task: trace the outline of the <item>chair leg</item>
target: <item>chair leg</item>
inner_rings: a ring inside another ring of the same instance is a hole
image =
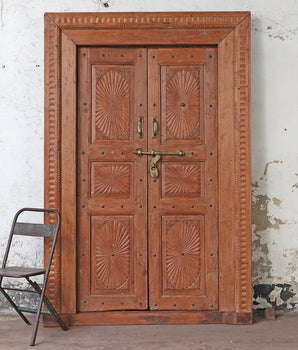
[[[24,321],[25,323],[29,325],[31,324],[27,318],[25,316],[18,308],[18,307],[6,292],[1,286],[0,289],[0,290],[5,297],[9,302],[11,305],[19,315]]]
[[[54,307],[46,296],[47,295],[44,295],[43,300],[46,306],[54,317],[61,328],[62,330],[67,331],[68,331],[68,328],[57,312]],[[29,278],[27,279],[30,284],[35,290],[40,296],[42,292],[42,291],[38,284],[36,282],[32,281]]]

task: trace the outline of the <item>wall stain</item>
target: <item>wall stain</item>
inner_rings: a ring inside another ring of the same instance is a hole
[[[283,161],[275,160],[274,161],[266,163],[264,171],[264,176],[268,176],[267,175],[268,168],[270,164],[279,163],[283,163]]]
[[[269,215],[268,210],[268,204],[271,199],[266,195],[259,195],[255,196],[254,201],[252,205],[252,222],[255,226],[255,228],[254,232],[263,231],[269,228],[278,229],[279,229],[281,224],[282,225],[286,223],[282,220],[278,218],[274,217],[273,218],[274,222],[271,221],[272,216]],[[276,202],[280,204],[281,202],[280,200],[276,198],[274,204]]]
[[[275,197],[273,197],[272,200],[274,204],[275,205],[279,207],[281,204],[282,202],[283,201]]]

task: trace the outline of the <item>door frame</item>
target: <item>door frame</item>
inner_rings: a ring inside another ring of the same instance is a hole
[[[45,13],[45,193],[45,207],[58,209],[62,215],[60,238],[55,251],[47,292],[49,297],[57,308],[71,324],[130,323],[247,323],[252,323],[251,250],[251,174],[250,119],[250,12],[149,12],[145,13]],[[93,313],[93,316],[77,312],[77,283],[76,188],[77,144],[76,140],[77,92],[77,47],[82,46],[173,46],[212,46],[218,48],[218,141],[219,251],[219,310],[202,312],[152,311]],[[49,254],[49,243],[45,240],[45,255]],[[46,223],[52,223],[53,217],[45,216]]]

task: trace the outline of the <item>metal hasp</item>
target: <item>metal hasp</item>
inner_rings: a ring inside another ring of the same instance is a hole
[[[157,165],[158,161],[162,158],[160,157],[165,155],[182,157],[185,156],[185,152],[183,150],[179,150],[175,152],[167,152],[151,150],[152,151],[143,151],[142,148],[139,148],[132,152],[135,154],[139,157],[146,155],[152,156],[152,158],[150,164],[150,173],[153,178],[157,178],[159,175],[159,171]]]

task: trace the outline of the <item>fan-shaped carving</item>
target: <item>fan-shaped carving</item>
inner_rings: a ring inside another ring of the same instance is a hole
[[[92,191],[95,195],[106,194],[122,194],[129,193],[130,189],[130,165],[104,165],[98,164],[94,166],[92,178]]]
[[[119,221],[115,220],[111,220],[103,223],[98,223],[96,226],[96,231],[95,235],[96,243],[95,257],[96,261],[96,284],[98,288],[113,289],[123,289],[127,287],[130,273],[130,241],[128,227]]]
[[[115,139],[123,138],[123,135],[129,126],[129,83],[123,75],[113,69],[105,73],[98,79],[96,87],[96,122],[97,134],[98,138]]]
[[[200,226],[198,221],[193,222],[185,220],[180,220],[175,222],[168,230],[167,234],[166,251],[166,267],[168,282],[168,289],[189,289],[195,284],[197,288],[200,276]]]
[[[167,83],[166,92],[167,99],[166,102],[166,114],[167,136],[168,139],[183,139],[191,137],[194,133],[196,134],[192,137],[199,138],[199,123],[200,113],[199,115],[200,107],[200,92],[199,83],[191,73],[191,72],[184,70],[180,70],[174,74]]]
[[[164,194],[177,194],[196,193],[200,193],[201,185],[201,175],[200,166],[192,165],[166,165],[164,169],[165,170],[164,177]]]

